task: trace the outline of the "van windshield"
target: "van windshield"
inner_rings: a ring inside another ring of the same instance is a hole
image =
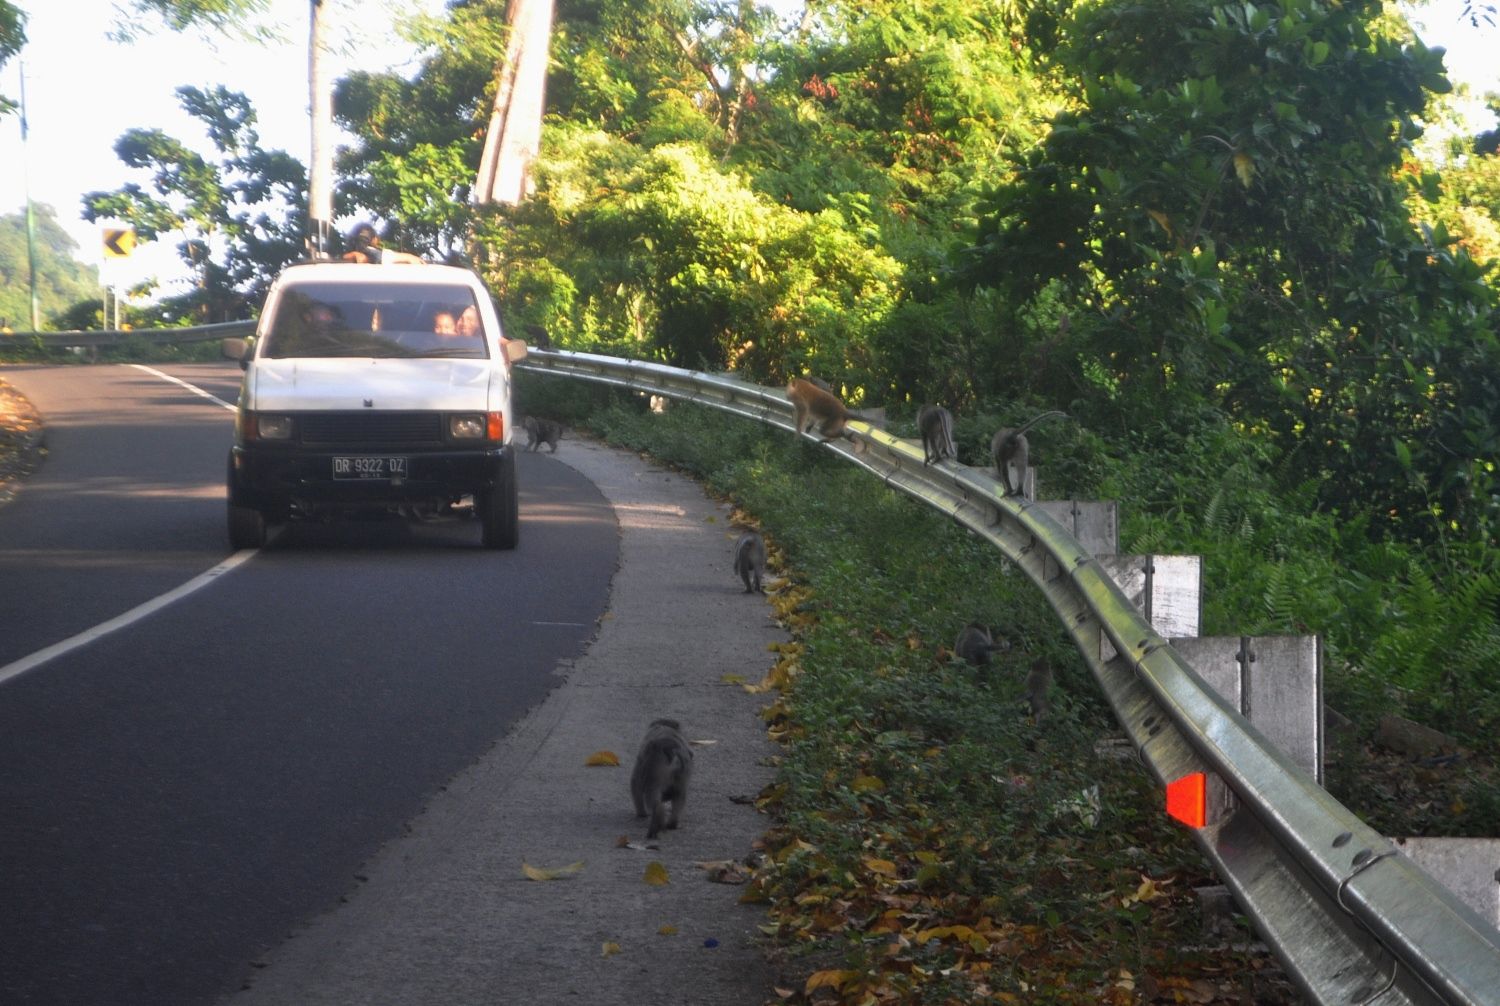
[[[277,359],[350,357],[385,358],[442,357],[485,359],[489,354],[481,316],[471,290],[449,284],[403,284],[387,286],[364,283],[336,283],[320,282],[288,286],[278,301],[261,356]]]

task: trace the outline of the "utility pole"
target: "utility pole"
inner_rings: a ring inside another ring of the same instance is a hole
[[[511,0],[507,14],[511,30],[504,61],[497,71],[496,94],[472,199],[476,205],[495,203],[516,205],[528,194],[531,168],[538,155],[554,5],[552,0]]]
[[[326,61],[324,55],[325,20],[324,15],[325,0],[310,0],[309,83],[311,137],[307,223],[307,249],[310,258],[325,258],[331,254],[331,232],[333,216],[332,181],[332,115],[331,94],[326,77]]]
[[[37,272],[35,246],[35,229],[34,210],[29,191],[29,167],[27,157],[28,126],[24,60],[18,62],[20,73],[20,126],[22,153],[23,186],[26,205],[26,225],[29,278],[31,332],[39,331],[39,304],[37,290]]]

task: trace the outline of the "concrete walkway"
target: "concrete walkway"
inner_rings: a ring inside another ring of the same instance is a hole
[[[592,1006],[761,1006],[770,996],[770,972],[756,943],[764,912],[737,903],[743,887],[711,882],[697,862],[742,859],[768,822],[738,797],[754,797],[772,776],[766,760],[775,753],[757,713],[768,699],[721,681],[729,673],[757,682],[775,660],[766,645],[785,638],[761,597],[747,594],[732,573],[729,507],[708,499],[696,484],[624,452],[572,437],[562,441],[556,459],[591,479],[615,507],[622,541],[610,606],[591,645],[540,707],[433,801],[406,837],[387,845],[361,875],[368,877],[338,910],[320,919],[259,961],[247,989],[224,1000],[225,1006],[362,1006],[580,1003]],[[658,715],[676,718],[695,745],[695,770],[680,830],[663,832],[656,850],[617,847],[622,835],[644,847],[645,826],[635,818],[629,792],[629,770],[645,726]],[[584,866],[569,878],[539,882],[525,878],[523,864],[554,869],[578,862]],[[619,754],[621,767],[586,767],[588,756],[603,749]],[[650,863],[664,865],[670,883],[654,887],[643,879]]]

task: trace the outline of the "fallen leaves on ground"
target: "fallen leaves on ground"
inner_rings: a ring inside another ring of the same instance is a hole
[[[599,750],[588,756],[585,761],[585,765],[589,767],[616,767],[621,764],[619,756],[615,753],[607,750]]]
[[[523,861],[522,872],[529,879],[535,881],[551,881],[575,876],[583,870],[585,862],[579,861],[563,866],[550,868],[533,866]]]
[[[643,877],[644,883],[653,886],[664,886],[670,884],[670,878],[666,868],[661,862],[653,861],[647,865]]]

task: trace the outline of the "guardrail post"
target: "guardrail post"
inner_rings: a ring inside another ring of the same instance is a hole
[[[1320,636],[1301,636],[1172,638],[1171,644],[1209,686],[1213,688],[1281,750],[1286,753],[1321,786],[1324,779],[1324,747],[1322,649]]]
[[[1420,868],[1438,880],[1486,921],[1500,928],[1500,839],[1452,837],[1411,837],[1394,839],[1399,849]]]
[[[1145,555],[1098,555],[1098,563],[1160,635],[1167,638],[1197,637],[1201,624],[1201,556]],[[1101,641],[1101,660],[1107,662],[1117,654],[1107,638]]]
[[[1069,531],[1085,550],[1094,556],[1110,556],[1118,552],[1118,503],[1113,501],[1047,500],[1037,502],[1036,506]],[[1044,569],[1044,579],[1051,579],[1059,573],[1057,565],[1049,556]]]

